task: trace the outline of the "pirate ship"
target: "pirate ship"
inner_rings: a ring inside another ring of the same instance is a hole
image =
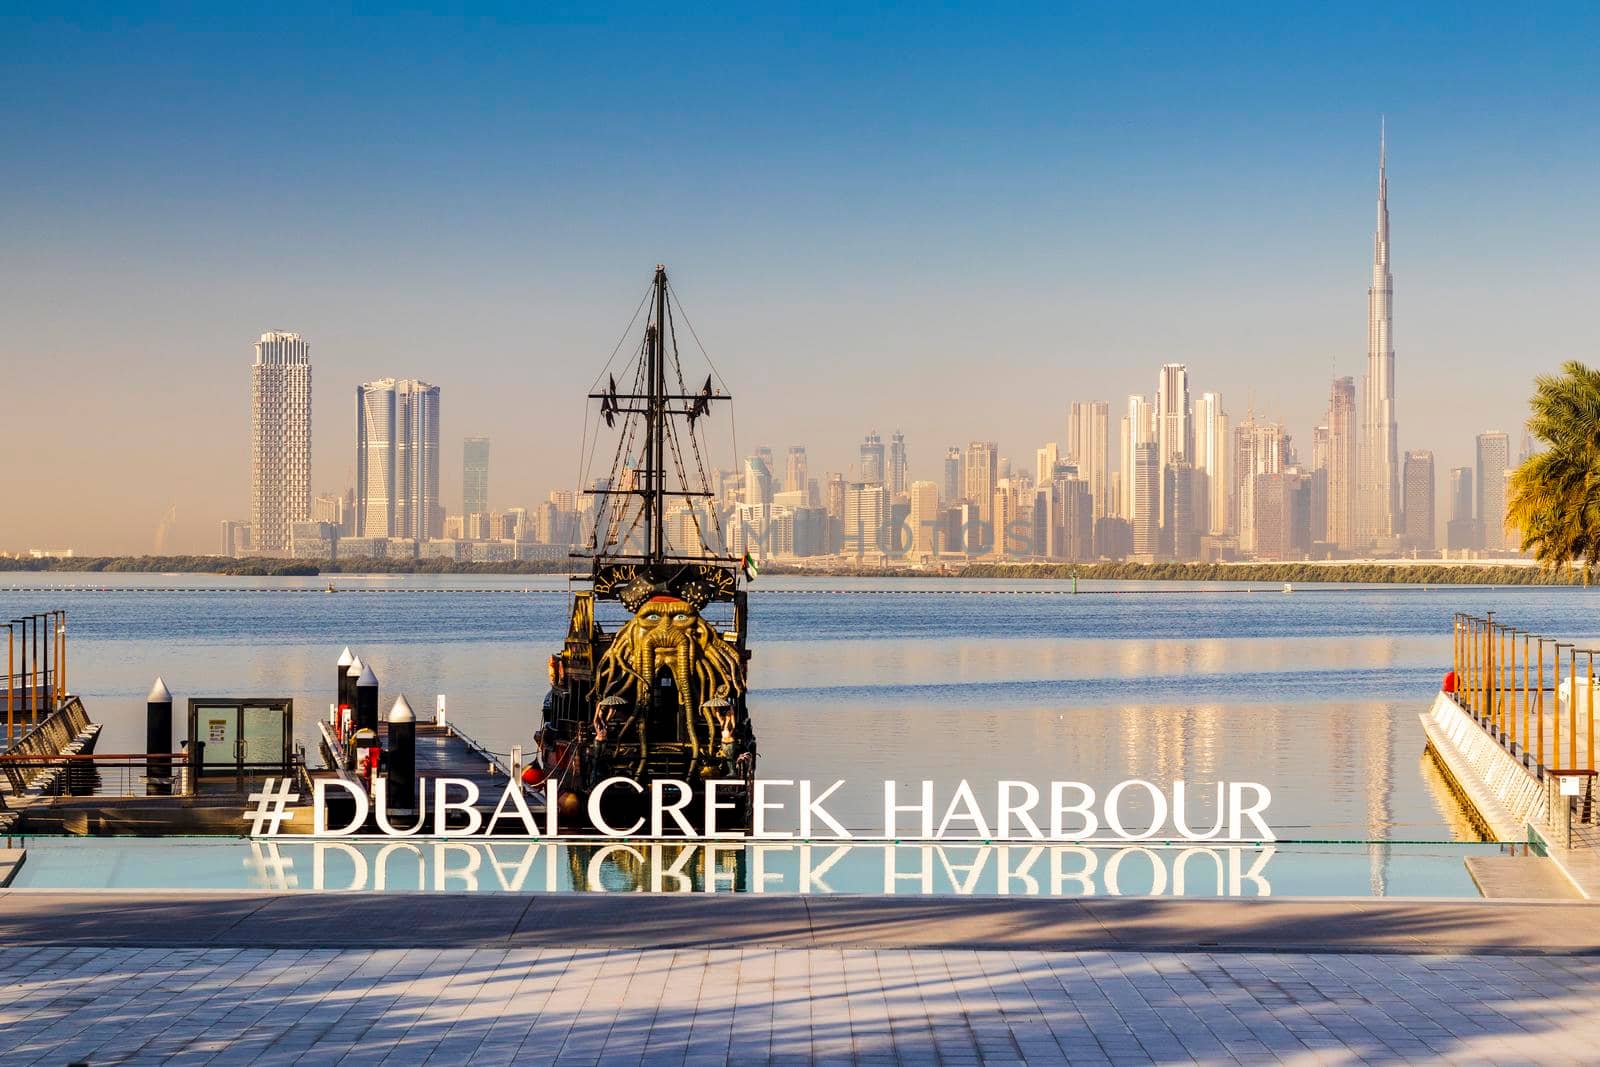
[[[606,788],[599,801],[607,825],[627,827],[638,818],[656,781],[675,780],[678,800],[686,787],[693,797],[682,811],[698,827],[703,821],[708,783],[716,783],[717,830],[748,827],[757,749],[747,706],[747,598],[741,585],[750,563],[727,555],[706,465],[705,423],[714,405],[732,398],[713,386],[711,373],[695,392],[686,387],[675,327],[683,314],[660,264],[635,316],[645,316],[644,333],[619,389],[615,372],[589,399],[599,404],[600,423],[617,437],[609,474],[586,489],[594,516],[581,557],[589,574],[574,581],[569,627],[563,648],[549,659],[550,688],[536,740],[544,776],[558,781],[562,824],[572,826],[588,820],[590,794],[610,778],[629,779]]]

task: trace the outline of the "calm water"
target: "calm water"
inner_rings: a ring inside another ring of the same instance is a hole
[[[752,705],[761,741],[763,778],[848,779],[866,785],[835,813],[850,827],[871,832],[882,824],[876,793],[883,779],[932,779],[945,791],[964,777],[984,797],[999,779],[1077,779],[1103,789],[1126,778],[1261,781],[1274,791],[1269,821],[1282,839],[1450,842],[1465,833],[1453,804],[1423,760],[1419,720],[1449,663],[1451,612],[1493,610],[1516,625],[1583,638],[1600,594],[1584,590],[1304,586],[1287,596],[1276,587],[1082,584],[1076,597],[1057,583],[762,578],[752,589]],[[420,711],[447,693],[452,719],[498,751],[529,740],[544,691],[545,661],[565,631],[564,580],[479,576],[334,577],[339,593],[325,594],[326,579],[243,579],[184,575],[5,575],[0,582],[0,608],[7,616],[61,606],[69,611],[72,686],[105,727],[101,751],[137,751],[143,746],[143,697],[155,675],[162,674],[177,698],[226,695],[294,698],[298,733],[312,751],[313,720],[327,712],[336,655],[347,643],[377,669],[384,709],[401,690]],[[1376,884],[1392,876],[1381,849],[1369,875]]]

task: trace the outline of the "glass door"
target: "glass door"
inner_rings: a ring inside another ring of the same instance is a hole
[[[258,769],[263,765],[282,765],[285,761],[286,736],[288,731],[287,710],[281,705],[245,704],[242,708],[242,764],[254,765]]]
[[[238,742],[240,738],[238,706],[233,704],[220,705],[200,705],[197,709],[196,723],[199,740],[204,743],[202,767],[207,770],[222,770],[233,771],[239,763]]]

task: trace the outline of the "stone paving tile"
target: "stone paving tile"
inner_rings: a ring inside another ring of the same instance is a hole
[[[1600,1041],[1600,959],[1532,957],[1443,957],[816,948],[618,949],[555,948],[338,950],[58,948],[0,949],[0,1062],[347,1064],[413,1063],[554,1064],[899,1063],[1353,1063],[1410,1061],[1586,1063]]]

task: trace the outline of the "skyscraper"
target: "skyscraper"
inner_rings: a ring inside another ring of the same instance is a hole
[[[791,445],[788,450],[784,487],[785,492],[806,491],[808,484],[808,464],[806,448],[800,445]]]
[[[1358,547],[1356,518],[1357,506],[1357,478],[1359,455],[1355,402],[1355,385],[1353,377],[1339,377],[1332,380],[1328,418],[1329,435],[1327,465],[1327,529],[1322,535],[1341,549],[1348,550]]]
[[[888,456],[887,484],[890,493],[891,501],[906,493],[909,487],[907,454],[904,434],[897,429],[892,435]]]
[[[1450,506],[1446,544],[1448,551],[1461,551],[1481,547],[1474,512],[1473,471],[1467,467],[1457,467],[1451,469],[1449,494]]]
[[[312,386],[308,344],[298,333],[270,331],[256,343],[252,377],[252,546],[255,551],[275,553],[289,550],[292,523],[308,519],[310,503]]]
[[[443,510],[439,503],[439,388],[419,380],[389,378],[357,386],[357,451],[356,524],[359,536],[369,538],[408,538],[421,542],[443,536]]]
[[[1153,441],[1136,444],[1133,450],[1133,507],[1132,530],[1134,556],[1143,561],[1154,561],[1159,549],[1160,531],[1159,514],[1161,491],[1161,473],[1157,444]]]
[[[1406,452],[1403,475],[1405,540],[1408,547],[1421,552],[1432,552],[1435,545],[1435,491],[1434,458],[1431,451],[1420,450]]]
[[[1395,358],[1392,339],[1392,309],[1393,285],[1390,264],[1386,169],[1386,140],[1381,136],[1377,208],[1372,283],[1369,292],[1369,346],[1362,415],[1357,539],[1365,546],[1382,545],[1398,530],[1399,490],[1395,389]]]
[[[910,506],[909,521],[911,528],[911,554],[917,558],[934,555],[939,549],[938,529],[939,523],[939,488],[933,481],[914,481],[909,488]]]
[[[978,506],[980,521],[987,525],[993,525],[993,492],[998,479],[998,445],[994,442],[981,442],[973,441],[967,448],[964,465],[965,490],[964,497]],[[993,544],[986,540],[983,545]]]
[[[1142,443],[1156,443],[1150,403],[1144,396],[1130,395],[1127,399],[1126,415],[1122,416],[1119,445],[1123,515],[1130,523],[1134,523],[1138,492],[1135,468],[1137,448]]]
[[[774,494],[773,478],[768,459],[758,452],[746,458],[742,503],[747,506],[772,505]]]
[[[1072,402],[1069,411],[1066,457],[1077,467],[1080,477],[1086,481],[1092,498],[1093,516],[1098,518],[1108,514],[1110,506],[1109,463],[1110,440],[1109,431],[1109,405],[1106,401]]]
[[[1251,413],[1234,431],[1233,471],[1235,518],[1239,552],[1249,555],[1256,552],[1256,522],[1257,510],[1255,498],[1259,475],[1278,473],[1284,469],[1285,437],[1281,424],[1257,421]]]
[[[490,440],[487,436],[470,436],[463,440],[463,497],[462,516],[469,516],[475,513],[488,513],[488,495]]]
[[[859,449],[861,478],[862,483],[886,485],[885,449],[879,434],[875,431],[867,435]]]
[[[1033,483],[1035,487],[1043,487],[1054,478],[1057,463],[1061,462],[1060,450],[1057,443],[1051,442],[1038,449],[1036,453],[1036,463]]]
[[[1203,476],[1205,500],[1195,499],[1196,510],[1204,515],[1204,531],[1213,535],[1223,535],[1231,532],[1230,494],[1231,490],[1230,461],[1232,446],[1229,434],[1229,422],[1219,393],[1207,392],[1202,394],[1195,418],[1195,448],[1194,462],[1197,472]]]
[[[1505,528],[1506,509],[1505,476],[1509,466],[1509,436],[1502,431],[1485,431],[1476,437],[1477,516],[1482,538],[1481,547],[1486,551],[1504,551],[1511,546]]]
[[[1161,484],[1166,485],[1169,480],[1166,470],[1175,464],[1182,463],[1192,467],[1193,431],[1186,364],[1168,363],[1161,367],[1156,398],[1155,426],[1161,472]],[[1171,525],[1168,509],[1167,493],[1163,492],[1159,522],[1165,528]]]
[[[965,498],[965,471],[963,455],[959,447],[951,447],[947,449],[944,462],[943,501],[948,507]]]

